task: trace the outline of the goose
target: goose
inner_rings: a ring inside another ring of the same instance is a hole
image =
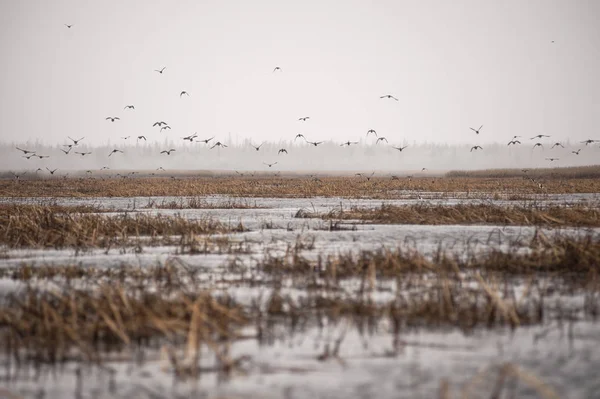
[[[169,125],[166,122],[162,121],[158,121],[156,122],[151,126],[155,127],[153,126],[157,126],[161,127],[163,125]]]
[[[186,91],[181,91],[180,95],[180,99],[184,94],[187,95],[189,98],[189,93]]]
[[[576,150],[578,151],[571,151],[573,154],[578,155],[580,154],[578,153],[582,150],[580,149]]]
[[[349,146],[353,144],[358,144],[358,142],[354,142],[349,141],[345,142],[339,145],[342,146]]]
[[[280,67],[278,66],[277,66],[273,69],[273,73],[277,71],[281,71],[280,72],[282,71]]]
[[[35,154],[32,156],[36,157],[40,158],[38,159],[48,158],[51,156],[41,155]]]
[[[563,148],[566,148],[559,142],[554,143],[551,148],[551,149],[557,146],[559,146]]]
[[[259,151],[261,146],[265,143],[264,142],[262,143],[258,146],[254,146],[253,144],[249,144],[257,151]]]
[[[304,138],[306,140],[305,136],[302,134],[297,134],[295,137],[294,141],[298,138]]]
[[[141,136],[137,136],[137,140],[144,139],[142,140],[147,141],[146,137],[143,135],[139,135]]]
[[[534,150],[536,148],[534,147],[540,146],[543,150],[543,146],[542,144],[538,142],[539,143],[535,143],[533,147]]]
[[[218,141],[209,149],[212,149],[218,146],[218,147],[222,147],[225,148],[228,146],[224,144],[219,141]]]
[[[17,150],[22,151],[25,155],[29,154],[33,154],[37,151],[33,151],[22,149],[18,147],[16,147]]]
[[[73,141],[73,146],[77,146],[79,142],[83,140],[86,137],[83,137],[79,139],[76,140],[68,136],[69,139]]]
[[[194,135],[190,135],[182,138],[184,139],[182,140],[187,140],[191,142],[193,142],[194,138],[196,138],[197,137],[197,133],[192,134]]]
[[[109,153],[108,157],[109,155],[109,157],[115,153],[123,153],[123,151],[122,150],[114,149]]]
[[[285,149],[283,148],[279,150],[278,153],[278,154],[283,153],[288,154],[288,151]]]
[[[386,141],[387,144],[388,142],[388,141],[385,137],[381,136],[383,137],[378,137],[376,141],[376,145],[377,144],[381,141]]]
[[[514,139],[510,141],[509,142],[507,145],[508,146],[513,145],[520,144],[522,143],[518,140]]]
[[[480,146],[476,145],[476,146],[471,147],[470,152],[474,151],[472,150],[476,150],[480,149],[482,150],[484,149]]]
[[[269,163],[271,164],[263,162],[263,164],[267,165],[269,168],[278,163],[279,162]]]
[[[163,71],[167,68],[165,67],[164,67],[159,70],[153,70],[161,74],[163,73]]]
[[[309,119],[311,118],[308,116],[305,117],[301,117],[297,120],[299,121],[303,121],[304,122],[308,120]]]
[[[544,158],[547,160],[551,162],[559,160],[559,158]]]
[[[586,146],[590,144],[594,144],[592,143],[597,142],[600,140],[595,140],[590,139],[580,142],[581,143],[586,145]]]
[[[28,154],[21,157],[28,159],[26,160],[28,160],[37,155],[34,154]]]
[[[110,117],[106,117],[105,120],[111,120],[109,121],[114,122],[116,120],[120,120],[120,118],[118,117],[114,117],[108,116]]]
[[[163,153],[168,155],[172,154],[170,153],[175,151],[177,150],[170,148],[172,149],[166,150],[164,150],[160,152],[160,154],[164,154]]]
[[[401,152],[406,148],[409,146],[407,145],[403,147],[397,147],[393,146],[391,147]]]
[[[479,134],[481,129],[482,129],[483,125],[482,125],[477,129],[475,129],[471,127],[469,128],[477,134]]]
[[[323,143],[323,141],[317,142],[313,142],[306,140],[307,143],[315,146],[315,147]]]
[[[133,110],[135,109],[134,105],[127,105],[123,108],[126,109],[133,109]]]
[[[121,138],[125,140],[129,139],[131,136],[122,136]]]
[[[171,127],[167,125],[164,126],[163,125],[160,129],[160,132],[162,132],[162,131],[167,129],[171,130]]]
[[[89,155],[93,153],[91,152],[75,152],[75,154],[78,154],[82,156],[83,157],[87,155]]]
[[[370,133],[375,134],[376,138],[377,136],[377,134],[375,130],[373,129],[371,129],[367,131],[366,136],[367,136],[367,138]]]
[[[50,170],[47,166],[46,168],[49,172],[52,176],[58,169]]]
[[[207,139],[199,140],[196,141],[198,142],[205,142],[203,143],[208,144],[209,141],[213,140],[215,136],[212,137]]]
[[[65,153],[65,154],[69,154],[72,148],[70,145],[68,150],[61,149],[61,151]]]
[[[75,25],[72,24],[63,24],[69,29],[71,28]]]
[[[550,138],[549,137],[551,136],[547,135],[539,134],[535,136],[530,138],[530,140],[537,139],[535,138],[540,139],[544,137]]]
[[[380,96],[380,99],[386,98],[390,99],[394,99],[396,101],[400,101],[397,98],[390,94],[385,94],[387,95]]]

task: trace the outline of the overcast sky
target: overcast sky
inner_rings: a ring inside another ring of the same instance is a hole
[[[171,1],[5,0],[0,3],[0,44],[3,56],[0,68],[0,139],[5,142],[67,143],[66,137],[85,137],[88,144],[120,143],[120,136],[145,135],[150,141],[181,137],[194,132],[207,137],[267,140],[291,139],[300,132],[310,140],[359,140],[371,127],[392,143],[423,142],[481,144],[507,141],[514,135],[550,134],[556,140],[600,139],[600,1],[504,0],[440,1],[262,1]],[[169,123],[173,130],[161,133],[151,125],[160,119]],[[479,137],[468,128],[484,125]],[[399,101],[378,98],[385,94],[393,94]],[[104,118],[115,115],[122,119],[113,123]],[[311,116],[307,122],[297,121],[302,116]],[[132,103],[136,110],[122,109]],[[154,71],[166,66],[163,75]],[[184,89],[190,96],[179,97]]]

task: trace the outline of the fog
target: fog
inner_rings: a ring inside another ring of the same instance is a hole
[[[87,146],[82,142],[67,154],[62,152],[69,147],[55,146],[45,146],[33,143],[26,143],[0,146],[0,170],[35,172],[38,167],[44,175],[49,173],[47,169],[59,169],[56,175],[77,171],[98,171],[105,166],[113,170],[141,171],[150,172],[160,168],[170,171],[289,172],[363,172],[409,173],[421,172],[424,167],[427,173],[440,173],[451,170],[465,170],[497,168],[525,168],[575,166],[599,164],[600,146],[596,143],[590,145],[564,142],[564,147],[554,145],[552,141],[542,141],[543,147],[532,148],[536,140],[522,139],[524,144],[513,146],[502,144],[483,145],[483,149],[472,150],[469,145],[454,145],[398,143],[407,146],[401,153],[390,144],[376,144],[373,135],[349,146],[342,146],[337,142],[327,141],[317,146],[303,142],[301,138],[287,141],[263,143],[258,151],[254,148],[262,143],[248,140],[231,141],[221,140],[227,147],[212,147],[216,139],[208,143],[197,142],[181,144],[166,140],[161,144],[148,144],[130,139],[134,143],[106,146]],[[50,158],[25,158],[18,147]],[[123,151],[109,155],[114,148]],[[169,155],[160,151],[174,149]],[[77,154],[90,152],[88,156]],[[278,151],[285,148],[288,153]],[[578,155],[571,151],[580,150]]]

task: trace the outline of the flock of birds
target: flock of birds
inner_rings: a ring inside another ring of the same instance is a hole
[[[221,141],[213,141],[215,136],[199,139],[197,132],[181,138],[185,141],[205,143],[211,149],[229,147]],[[399,152],[405,151],[408,145],[400,146],[390,145],[388,139],[383,136],[379,136],[376,130],[370,128],[366,133],[367,138],[372,134],[375,138],[375,144],[385,143]],[[62,152],[66,155],[70,154],[72,150],[76,149],[85,137],[74,139],[68,136],[71,143],[63,145]],[[22,152],[24,158],[29,159],[36,158],[41,159],[47,158],[51,156],[39,154],[34,150],[24,149],[16,146],[17,150]],[[310,141],[301,133],[295,136],[294,140],[303,139],[306,144],[316,147],[324,143],[324,141]],[[159,128],[159,132],[171,130],[171,126],[165,121],[156,121],[151,127]],[[520,136],[513,136],[506,146],[521,145]],[[383,94],[379,98],[385,100],[400,101],[393,94]],[[168,148],[160,151],[160,155],[170,155],[175,152],[176,148]],[[73,151],[73,153],[83,158],[93,153],[90,151]],[[124,154],[123,150],[115,148],[106,155],[110,157],[119,154]],[[114,123],[122,119],[118,116],[107,116],[104,120]],[[347,141],[338,145],[348,147],[359,144],[359,141]],[[530,140],[550,138],[549,135],[539,134],[530,138]],[[480,135],[483,128],[482,124],[479,128],[469,127],[476,135]],[[134,111],[136,107],[132,104],[127,104],[122,110]],[[543,150],[544,146],[539,140],[533,144],[533,150],[539,147]],[[298,118],[299,122],[307,123],[311,116],[303,116]],[[474,145],[470,148],[470,152],[483,150],[482,146]],[[589,139],[581,142],[587,146],[600,140]],[[262,162],[266,167],[271,168],[279,162]],[[163,66],[162,68],[153,70],[162,76],[167,68]],[[558,147],[565,148],[563,144],[559,142],[552,143],[551,149]],[[184,90],[179,93],[179,98],[188,97],[191,95]],[[280,148],[276,155],[288,154],[288,149]],[[272,73],[283,73],[281,66],[275,66]],[[258,145],[250,144],[256,151],[260,151],[264,142]],[[137,141],[147,140],[146,135],[137,135]],[[557,157],[544,158],[549,162],[559,161]],[[52,176],[58,170],[46,168]],[[580,148],[571,153],[578,155],[582,149]],[[73,28],[74,24],[64,24],[69,29]],[[126,141],[132,136],[120,137]],[[43,170],[39,167],[35,173]],[[102,170],[109,169],[106,165]],[[165,170],[161,167],[156,170]],[[20,177],[15,174],[16,178]]]

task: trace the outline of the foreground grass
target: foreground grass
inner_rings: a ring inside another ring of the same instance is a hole
[[[358,198],[396,198],[408,195],[412,192],[430,192],[437,193],[441,196],[454,196],[458,191],[461,195],[492,197],[511,199],[522,199],[534,194],[565,193],[587,193],[600,192],[600,179],[590,178],[567,178],[547,176],[540,180],[532,181],[525,176],[508,178],[471,177],[429,177],[425,175],[405,176],[375,176],[367,178],[354,176],[286,177],[279,177],[271,175],[253,176],[210,176],[170,178],[155,177],[91,179],[73,178],[64,179],[0,180],[0,197],[74,197],[193,196],[222,195],[252,197],[312,197],[316,196]]]
[[[114,245],[125,245],[140,244],[136,240],[142,237],[146,238],[145,244],[154,244],[171,243],[171,236],[178,236],[185,240],[198,234],[209,234],[243,230],[242,226],[227,226],[211,219],[197,220],[189,220],[179,216],[169,216],[125,213],[113,216],[91,213],[81,213],[79,208],[32,205],[1,205],[0,210],[0,243],[12,248],[28,247],[33,248],[61,248],[68,247],[85,248],[92,247],[109,248]]]
[[[330,220],[359,220],[366,223],[391,224],[445,225],[452,224],[465,224],[541,226],[548,227],[568,226],[583,227],[600,227],[600,209],[582,205],[566,206],[540,206],[536,205],[524,206],[502,206],[487,204],[460,204],[455,206],[422,204],[399,206],[383,204],[380,208],[363,208],[337,209],[324,214],[316,214],[301,210],[297,213],[295,217],[318,217]]]

